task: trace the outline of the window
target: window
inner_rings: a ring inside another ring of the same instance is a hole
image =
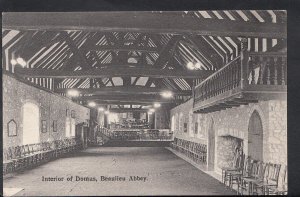
[[[8,131],[8,135],[9,137],[16,136],[17,136],[17,125],[15,121],[15,119],[14,121],[13,119],[9,121],[7,125]]]
[[[195,134],[198,134],[198,122],[195,122],[195,126],[194,131]]]
[[[66,137],[70,137],[71,129],[71,122],[69,117],[66,118],[66,122],[65,129]]]
[[[184,133],[187,133],[187,123],[184,123]]]
[[[75,137],[75,128],[76,126],[75,119],[72,118],[71,120],[71,124],[70,137]]]
[[[53,130],[53,132],[57,132],[57,120],[53,120],[53,126],[52,124]]]
[[[179,132],[182,132],[183,130],[183,115],[184,114],[180,113],[179,118]]]

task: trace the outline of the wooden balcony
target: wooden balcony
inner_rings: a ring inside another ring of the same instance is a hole
[[[194,89],[194,113],[207,113],[217,111],[228,108],[236,107],[241,105],[245,105],[263,100],[282,99],[286,99],[287,93],[287,60],[286,53],[263,52],[265,53],[248,52],[242,49],[241,54],[229,63],[199,84]]]

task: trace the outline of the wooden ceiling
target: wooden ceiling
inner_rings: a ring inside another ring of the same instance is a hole
[[[141,108],[154,102],[179,103],[191,96],[193,85],[197,84],[240,54],[240,39],[245,36],[249,41],[248,49],[254,51],[275,51],[286,47],[286,12],[274,10],[245,10],[215,11],[158,12],[109,12],[29,13],[3,13],[2,44],[2,66],[4,70],[39,86],[65,96],[68,89],[76,89],[80,91],[81,95],[78,99],[83,105],[92,100],[104,105],[111,104],[117,104],[120,108],[124,104],[139,104]],[[164,90],[171,90],[175,96],[171,99],[162,99],[159,94]],[[11,60],[20,57],[28,64],[23,68],[17,65],[12,65]],[[188,62],[200,63],[196,70],[188,70],[186,66]]]

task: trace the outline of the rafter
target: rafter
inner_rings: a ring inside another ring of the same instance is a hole
[[[166,45],[162,48],[160,54],[159,52],[159,56],[154,65],[154,67],[158,67],[162,68],[165,64],[171,57],[172,53],[169,52],[173,49],[175,49],[174,48],[179,40],[182,39],[182,36],[176,35],[172,37]]]
[[[91,67],[91,66],[87,59],[87,57],[79,50],[70,36],[67,32],[61,32],[61,35],[64,40],[65,38],[65,40],[73,53],[74,53],[74,58],[75,58],[80,62],[81,62],[80,66],[86,69],[92,68]]]

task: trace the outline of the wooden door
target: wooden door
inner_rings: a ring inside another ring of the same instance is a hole
[[[248,137],[248,155],[252,157],[253,159],[263,161],[263,131],[262,122],[260,117],[257,111],[254,111],[250,118],[249,124]]]

